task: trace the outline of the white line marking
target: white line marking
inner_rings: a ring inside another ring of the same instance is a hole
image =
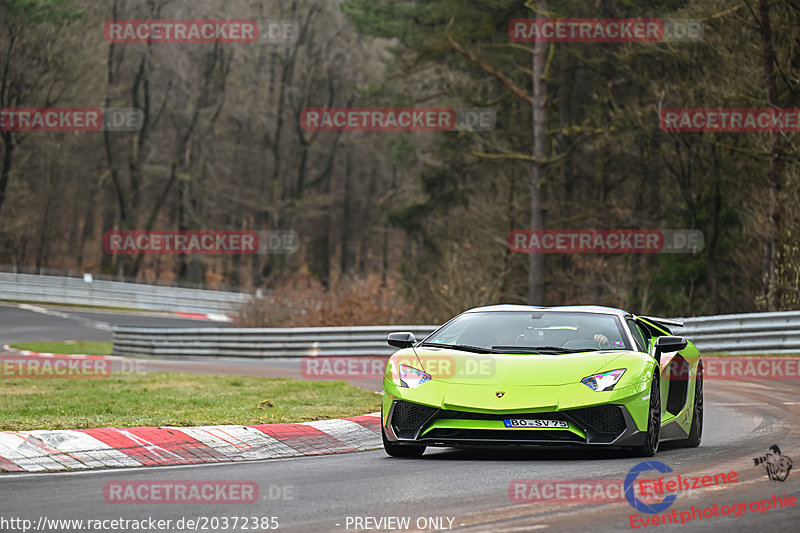
[[[54,316],[79,322],[89,327],[112,332],[113,328],[109,323],[87,319],[83,317],[77,316],[62,312],[53,310],[38,306],[27,304],[18,304],[17,307],[21,309],[46,315]]]

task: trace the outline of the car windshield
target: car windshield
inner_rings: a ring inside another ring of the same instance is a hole
[[[432,334],[423,344],[429,346],[445,346],[479,348],[488,352],[511,353],[565,353],[604,350],[627,350],[631,348],[620,320],[613,314],[586,312],[544,311],[493,311],[489,312],[471,312],[460,315]]]

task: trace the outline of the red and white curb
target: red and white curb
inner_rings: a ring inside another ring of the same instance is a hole
[[[64,354],[44,352],[38,352],[26,350],[21,350],[16,348],[12,348],[8,343],[3,346],[3,351],[7,353],[1,355],[11,355],[26,356],[50,358],[84,359],[91,358],[98,358],[121,359],[123,358],[121,356],[99,355],[73,354]]]
[[[214,313],[207,314],[203,313],[175,312],[175,314],[180,317],[184,318],[202,320],[207,320],[219,322],[233,322],[234,318],[226,315]]]
[[[379,412],[355,417],[311,422],[236,426],[232,425],[188,427],[148,427],[0,432],[0,472],[42,472],[102,468],[156,466],[256,460],[360,451],[381,448]]]

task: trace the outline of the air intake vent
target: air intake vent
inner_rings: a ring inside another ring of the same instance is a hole
[[[438,410],[437,408],[401,401],[395,403],[392,418],[392,424],[396,430],[403,432],[408,431],[415,431]]]
[[[594,407],[567,411],[562,412],[575,420],[577,424],[585,429],[601,434],[610,434],[617,435],[621,433],[625,430],[626,426],[624,417],[619,406],[608,405]]]

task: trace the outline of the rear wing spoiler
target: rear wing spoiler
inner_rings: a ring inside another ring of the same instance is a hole
[[[655,317],[641,316],[640,318],[647,320],[655,324],[663,327],[669,331],[669,326],[676,327],[683,327],[685,322],[678,320],[670,319],[666,319]]]

